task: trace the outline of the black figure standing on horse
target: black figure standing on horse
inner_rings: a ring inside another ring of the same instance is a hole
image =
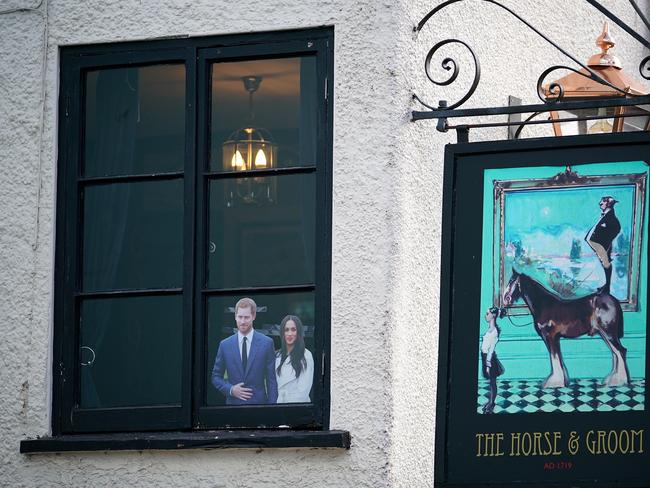
[[[619,202],[610,196],[605,196],[600,199],[599,206],[602,212],[600,218],[596,224],[586,235],[585,239],[589,245],[596,253],[604,269],[606,282],[603,286],[598,288],[599,293],[604,292],[608,294],[610,290],[612,271],[611,251],[613,241],[619,233],[621,229],[620,223],[615,214],[614,205]]]

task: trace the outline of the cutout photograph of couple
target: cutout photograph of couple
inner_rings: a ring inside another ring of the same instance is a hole
[[[255,405],[311,402],[310,394],[314,375],[314,362],[310,347],[313,351],[313,327],[305,326],[297,312],[301,310],[303,317],[313,320],[313,302],[308,294],[300,294],[309,296],[307,300],[293,300],[292,306],[283,309],[296,312],[283,315],[278,325],[275,317],[270,317],[270,310],[278,310],[281,302],[288,302],[286,297],[263,297],[270,305],[260,306],[251,297],[241,297],[233,307],[223,306],[225,321],[228,313],[236,328],[228,324],[219,331],[211,330],[208,350],[212,357],[209,379],[211,386],[208,390],[208,403],[214,405]],[[218,340],[214,340],[215,332],[221,332]],[[226,297],[214,298],[222,302]]]

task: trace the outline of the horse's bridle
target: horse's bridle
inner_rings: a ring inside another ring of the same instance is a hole
[[[515,285],[521,296],[522,294],[523,296],[521,288],[520,279],[521,275],[518,275],[515,281]],[[513,293],[510,291],[511,287],[511,285],[509,282],[507,290],[508,289],[507,295],[510,297],[510,303],[506,306],[510,306],[513,301],[512,298]]]
[[[510,314],[506,313],[505,315],[508,319],[511,324],[516,327],[524,327],[532,324],[533,321],[523,324],[516,324],[512,319]],[[514,284],[520,295],[520,296],[524,297],[521,289],[521,280],[520,282],[521,275],[518,275],[516,279]],[[507,308],[515,301],[512,298],[513,293],[509,291],[507,294],[510,298],[510,302],[505,309],[507,312]],[[511,289],[510,282],[507,290]]]
[[[530,325],[533,324],[533,321],[523,324],[517,324],[511,319],[512,315],[511,315],[507,313],[505,316],[506,317],[507,317],[509,321],[513,326],[518,327],[525,327]]]

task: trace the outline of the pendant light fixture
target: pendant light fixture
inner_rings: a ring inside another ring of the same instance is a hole
[[[270,133],[265,129],[255,126],[254,119],[254,94],[258,90],[263,78],[259,76],[246,76],[241,78],[245,89],[249,95],[249,120],[245,126],[233,132],[223,144],[223,163],[225,171],[244,171],[274,168],[277,156],[277,147]]]
[[[254,119],[254,94],[259,88],[263,78],[259,76],[246,76],[241,78],[245,89],[249,95],[249,114],[248,123],[243,127],[233,132],[222,145],[223,165],[224,170],[230,172],[245,172],[255,170],[267,170],[275,167],[277,158],[277,146],[268,130],[255,126]],[[269,176],[254,176],[237,178],[232,189],[228,191],[227,206],[233,206],[237,204],[267,204],[275,202],[276,184],[275,177]]]

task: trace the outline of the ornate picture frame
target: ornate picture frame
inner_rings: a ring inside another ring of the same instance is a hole
[[[629,202],[625,202],[631,209],[631,220],[629,224],[629,237],[622,233],[619,236],[619,241],[623,240],[625,249],[618,249],[618,253],[626,262],[626,268],[631,271],[625,274],[626,286],[626,295],[619,298],[624,311],[638,311],[639,270],[641,255],[641,240],[645,207],[645,192],[647,175],[643,173],[617,174],[582,176],[568,166],[566,169],[550,178],[539,178],[512,180],[495,180],[493,184],[495,204],[493,214],[495,240],[494,244],[495,254],[493,264],[499,269],[494,272],[495,281],[494,288],[494,303],[500,307],[504,306],[502,293],[507,283],[507,266],[506,251],[508,244],[505,239],[506,229],[506,201],[508,196],[518,194],[539,195],[539,199],[544,199],[547,210],[549,201],[547,197],[551,190],[558,192],[566,191],[573,193],[583,191],[591,193],[595,191],[612,192],[619,188],[623,190],[630,189],[631,197]],[[520,314],[525,307],[522,303],[511,307],[514,314]],[[562,295],[563,290],[556,289]]]

